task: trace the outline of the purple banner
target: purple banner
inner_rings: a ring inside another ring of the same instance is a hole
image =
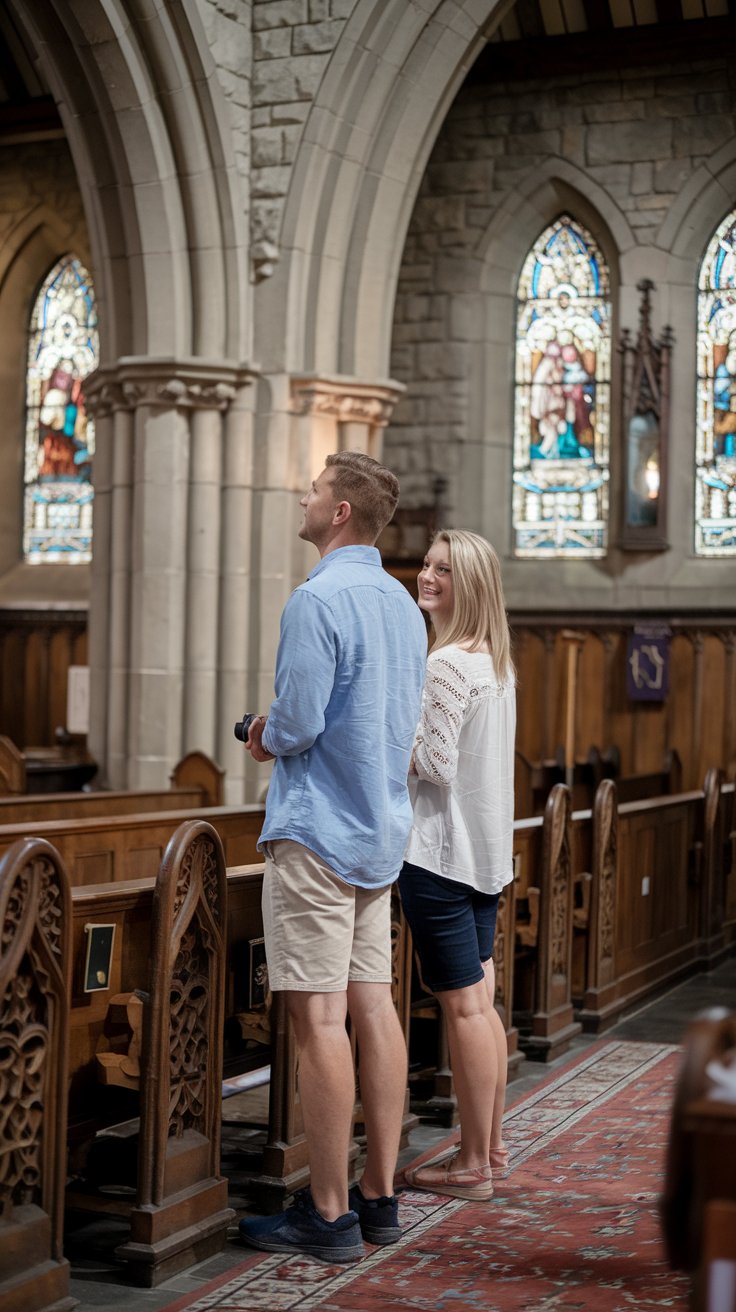
[[[669,643],[671,631],[666,625],[637,625],[629,638],[627,654],[627,695],[630,700],[661,701],[666,699],[669,688]]]

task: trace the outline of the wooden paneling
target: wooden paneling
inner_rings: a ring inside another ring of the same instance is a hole
[[[263,807],[254,806],[204,808],[183,814],[181,810],[116,816],[104,816],[86,820],[48,821],[33,825],[33,836],[46,838],[60,854],[65,864],[72,886],[144,877],[155,874],[167,843],[184,818],[203,818],[212,824],[222,839],[228,865],[241,865],[259,859],[256,845],[263,821]],[[0,853],[28,832],[28,823],[3,826],[0,830]]]
[[[518,677],[517,748],[531,763],[552,759],[565,740],[565,671],[563,629],[571,627],[585,635],[579,659],[575,722],[575,760],[585,761],[592,745],[604,753],[613,746],[618,750],[622,777],[662,771],[667,751],[677,750],[683,766],[683,788],[701,788],[706,770],[714,765],[733,775],[736,763],[736,621],[733,617],[612,615],[587,617],[576,612],[558,616],[510,615]],[[632,701],[627,694],[626,665],[628,639],[635,625],[647,619],[670,626],[669,692],[663,702]]]
[[[7,735],[21,748],[53,745],[56,727],[64,727],[66,722],[67,672],[70,664],[87,664],[87,617],[84,611],[44,612],[0,609],[0,733]]]

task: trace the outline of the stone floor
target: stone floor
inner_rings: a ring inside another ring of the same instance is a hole
[[[67,1234],[66,1251],[72,1265],[71,1293],[88,1312],[102,1312],[127,1307],[138,1312],[158,1312],[185,1294],[195,1290],[242,1261],[244,1251],[240,1246],[234,1232],[221,1253],[152,1290],[143,1290],[126,1282],[125,1275],[113,1257],[114,1245],[123,1241],[128,1231],[125,1223],[105,1220],[81,1225]],[[708,1008],[721,1007],[733,1010],[736,1006],[736,957],[732,957],[715,971],[694,977],[625,1019],[605,1035],[632,1040],[680,1043],[689,1018]],[[509,1085],[508,1098],[513,1101],[533,1088],[539,1081],[566,1064],[597,1039],[583,1035],[577,1038],[566,1054],[549,1064],[525,1063],[516,1079]],[[402,1164],[445,1137],[448,1129],[422,1124],[412,1132],[409,1144],[402,1155]],[[247,1200],[231,1187],[230,1203],[239,1216],[246,1210]],[[264,1091],[258,1091],[252,1096],[254,1106],[265,1098]],[[228,1118],[228,1101],[224,1105],[224,1116]]]

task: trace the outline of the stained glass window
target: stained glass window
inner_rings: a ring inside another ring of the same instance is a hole
[[[699,281],[697,354],[698,360],[696,458],[695,550],[698,555],[736,555],[736,211],[720,224],[709,245],[701,266]]]
[[[518,289],[516,344],[513,502],[514,547],[516,556],[538,558],[591,558],[605,555],[607,540],[610,413],[610,309],[608,269],[591,235],[568,215],[563,215],[542,233],[524,262]]]
[[[96,312],[91,277],[76,257],[69,255],[58,262],[45,278],[32,309],[26,380],[25,487],[23,551],[26,563],[60,562],[79,563],[91,560],[93,491],[91,483],[91,464],[94,451],[94,425],[86,412],[82,380],[97,367],[99,355]]]

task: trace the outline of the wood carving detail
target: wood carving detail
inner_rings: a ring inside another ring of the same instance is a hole
[[[44,1096],[44,1086],[50,1048],[48,1021],[48,999],[37,984],[31,954],[25,954],[18,973],[8,986],[2,999],[2,1048],[0,1052],[0,1216],[7,1222],[13,1208],[30,1204],[41,1205]]]
[[[604,779],[597,790],[594,809],[594,869],[598,878],[598,962],[612,960],[615,946],[615,899],[618,853],[618,823],[616,789],[612,781]]]
[[[23,839],[13,845],[0,860],[0,914],[3,926],[0,941],[0,1221],[13,1223],[21,1230],[33,1222],[15,1209],[28,1208],[49,1216],[47,1251],[39,1251],[38,1265],[28,1269],[24,1241],[16,1239],[6,1253],[0,1237],[0,1293],[3,1280],[18,1280],[17,1295],[31,1298],[38,1271],[51,1260],[62,1265],[63,1194],[66,1170],[67,1045],[69,998],[70,942],[70,896],[67,876],[58,854],[43,840]],[[67,1277],[57,1272],[53,1279],[60,1290]]]
[[[169,1043],[170,1065],[170,1107],[169,1136],[180,1137],[190,1128],[206,1135],[205,1115],[207,1098],[209,1022],[210,1018],[209,957],[204,947],[201,926],[195,923],[185,935],[173,971],[170,994],[170,1020]]]
[[[561,785],[556,785],[549,797],[545,817],[545,823],[549,836],[545,856],[547,886],[550,890],[549,940],[550,946],[550,968],[552,976],[567,976],[568,968],[572,887],[570,839],[570,796],[568,790]]]
[[[220,1113],[217,1072],[222,1066],[224,999],[226,876],[222,845],[214,829],[204,821],[191,821],[181,825],[169,842],[157,880],[152,925],[150,1000],[144,1040],[140,1149],[139,1154],[139,1202],[144,1206],[162,1206],[166,1197],[165,1177],[168,1143],[194,1133],[209,1141],[209,1175],[216,1178],[219,1170]]]

